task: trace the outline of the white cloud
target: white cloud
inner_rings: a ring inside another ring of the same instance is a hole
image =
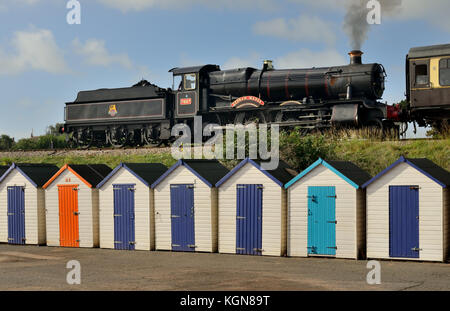
[[[301,50],[294,52],[288,54],[275,59],[274,64],[275,68],[300,68],[323,67],[334,66],[347,64],[348,60],[344,56],[343,54],[334,49],[321,51],[318,52],[307,49],[301,49]]]
[[[0,49],[0,74],[16,74],[30,70],[40,70],[55,74],[60,74],[70,72],[64,58],[63,52],[58,46],[51,31],[43,29],[33,29],[29,31],[19,31],[15,33],[11,42],[14,52],[7,54],[4,50]]]
[[[247,57],[243,58],[239,57],[233,57],[226,61],[220,68],[224,70],[229,69],[240,68],[251,67],[255,67],[257,68],[262,67],[261,55],[257,53],[252,53]]]
[[[120,0],[96,0],[98,1],[106,6],[120,10],[124,12],[133,11],[140,11],[153,8],[168,9],[186,8],[195,5],[202,5],[210,7],[232,9],[237,8],[241,9],[242,8],[252,9],[256,8],[269,10],[276,8],[276,3],[272,0],[126,0],[128,1]]]
[[[288,20],[281,18],[263,22],[258,22],[252,27],[255,34],[282,38],[294,41],[303,41],[324,42],[330,45],[336,43],[336,35],[334,31],[335,27],[331,23],[327,22],[316,16],[301,15],[297,18]]]
[[[72,43],[76,53],[77,53],[85,57],[86,63],[90,65],[107,67],[111,65],[117,64],[121,66],[129,69],[133,67],[133,64],[127,54],[112,54],[106,49],[104,40],[91,39],[87,40],[84,44],[79,41],[79,39],[75,39]]]
[[[301,49],[301,50],[289,53],[274,59],[273,62],[275,69],[306,68],[335,66],[348,64],[348,60],[345,55],[334,49],[330,49],[321,51],[314,51],[307,49]],[[257,53],[253,53],[246,57],[233,57],[226,61],[221,67],[223,69],[229,69],[247,67],[261,68],[263,63],[262,60],[261,55]]]

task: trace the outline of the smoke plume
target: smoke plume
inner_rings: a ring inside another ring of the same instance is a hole
[[[363,44],[367,39],[369,30],[371,25],[367,21],[367,16],[370,11],[367,7],[369,0],[346,0],[347,13],[346,14],[344,24],[344,30],[349,36],[351,43],[353,49],[360,50]],[[381,6],[381,18],[391,15],[398,11],[401,8],[402,0],[378,0]]]

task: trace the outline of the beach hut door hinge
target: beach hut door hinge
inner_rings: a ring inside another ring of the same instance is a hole
[[[189,248],[197,248],[197,246],[195,245],[188,245]]]
[[[412,186],[411,185],[410,190],[418,190],[421,188],[418,186]]]
[[[77,188],[73,188],[72,190],[75,191],[79,191],[81,189]]]
[[[242,220],[242,219],[246,219],[247,218],[242,216],[238,216],[235,218]]]
[[[136,245],[136,242],[132,241],[130,241],[129,244],[132,245]]]
[[[412,251],[416,251],[417,252],[422,251],[422,249],[416,247],[411,249]]]
[[[333,247],[328,247],[326,248],[333,249],[337,250],[338,248],[335,246]]]
[[[327,223],[337,224],[337,221],[327,221]]]
[[[75,212],[73,213],[75,216],[79,216],[80,214],[80,212]]]
[[[329,198],[335,198],[336,200],[337,196],[335,195],[333,196],[326,196]]]

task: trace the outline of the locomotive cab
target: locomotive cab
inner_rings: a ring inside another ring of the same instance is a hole
[[[208,110],[208,88],[207,86],[209,82],[207,73],[214,71],[220,70],[219,66],[215,65],[204,65],[194,67],[176,68],[169,70],[173,75],[173,88],[175,96],[175,108],[174,115],[175,119],[191,119],[201,112],[206,113]]]

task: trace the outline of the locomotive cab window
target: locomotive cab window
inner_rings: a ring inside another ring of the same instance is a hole
[[[439,78],[440,82],[439,82],[441,86],[450,86],[450,58],[445,58],[447,59],[441,59],[440,62]]]
[[[192,90],[196,89],[197,82],[196,75],[197,74],[185,74],[184,77],[184,89],[187,90]]]
[[[428,65],[426,64],[417,64],[415,67],[415,84],[418,85],[428,85],[429,83]]]

